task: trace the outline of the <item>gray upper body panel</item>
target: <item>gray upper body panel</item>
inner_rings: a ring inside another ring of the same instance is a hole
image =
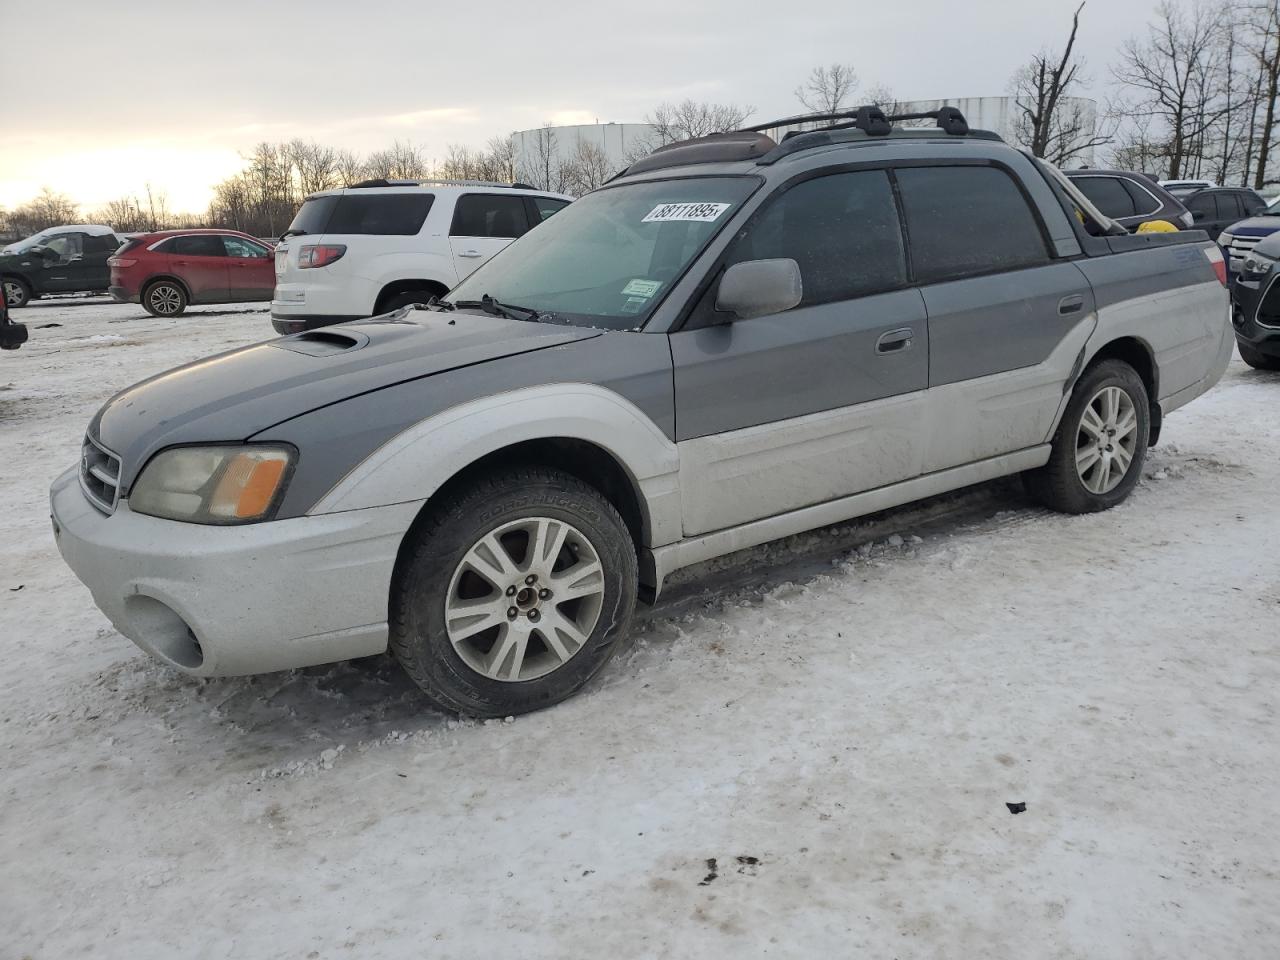
[[[670,439],[674,439],[675,425],[670,348],[666,339],[637,332],[614,332],[557,344],[548,349],[510,356],[401,383],[309,412],[274,426],[252,437],[255,442],[283,442],[295,445],[302,455],[277,515],[282,518],[303,515],[348,472],[387,441],[424,419],[466,402],[526,387],[560,383],[590,383],[609,389],[636,405]]]
[[[242,441],[271,426],[323,406],[400,383],[498,359],[599,337],[599,330],[516,322],[483,314],[445,313],[410,312],[403,321],[373,320],[259,344],[194,362],[151,378],[122,391],[105,404],[92,421],[89,431],[122,459],[122,492],[126,494],[141,468],[157,451],[172,445]],[[291,345],[302,346],[318,334],[355,339],[356,347],[315,356],[287,348]]]

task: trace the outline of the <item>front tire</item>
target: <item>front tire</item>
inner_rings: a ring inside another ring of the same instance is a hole
[[[1254,369],[1265,371],[1280,371],[1280,358],[1269,356],[1244,343],[1237,341],[1237,347],[1242,360]]]
[[[1150,418],[1149,398],[1143,380],[1131,366],[1119,360],[1105,360],[1087,370],[1076,385],[1053,440],[1050,461],[1043,467],[1024,475],[1029,492],[1052,510],[1075,514],[1106,510],[1125,500],[1140,478],[1149,440]]]
[[[521,714],[558,703],[580,690],[608,661],[626,635],[637,594],[637,559],[633,542],[619,513],[599,491],[566,473],[543,467],[520,467],[484,475],[431,511],[408,535],[390,597],[390,650],[412,679],[444,711],[484,718]]]
[[[18,278],[11,277],[3,279],[3,293],[6,305],[10,309],[16,309],[26,306],[32,298],[32,290],[26,282]]]
[[[142,305],[147,312],[154,316],[167,318],[179,316],[185,311],[188,301],[185,291],[180,284],[173,281],[163,280],[150,284],[144,291],[141,298]]]

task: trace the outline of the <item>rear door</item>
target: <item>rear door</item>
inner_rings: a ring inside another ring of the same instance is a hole
[[[793,258],[801,268],[803,302],[782,313],[728,323],[714,312],[714,283],[681,330],[671,333],[685,535],[702,534],[908,479],[918,474],[925,436],[924,399],[929,363],[928,331],[921,294],[908,286],[905,246],[889,175],[882,168],[822,175],[795,183],[768,200],[739,233],[725,254],[724,265],[757,259]]]
[[[1013,174],[996,164],[915,166],[896,170],[914,274],[928,311],[929,364],[928,435],[922,471],[933,472],[1035,446],[1046,441],[1063,397],[1063,387],[1081,349],[1096,322],[1093,291],[1081,271],[1071,262],[1053,260],[1042,221]]]
[[[253,242],[241,237],[225,235],[221,238],[228,258],[229,298],[236,301],[248,301],[271,300],[275,279],[273,253],[263,244]]]
[[[110,268],[107,262],[110,257],[120,245],[121,241],[113,234],[104,235],[83,235],[82,242],[83,290],[99,291],[106,290],[110,283]]]
[[[162,249],[169,254],[170,269],[187,285],[193,303],[227,302],[229,295],[228,261],[221,236],[209,234],[193,234],[174,237]]]
[[[467,193],[457,198],[450,231],[450,244],[459,280],[464,278],[514,240],[530,229],[529,213],[523,196],[507,194]]]

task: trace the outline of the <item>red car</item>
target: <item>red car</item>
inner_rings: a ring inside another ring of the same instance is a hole
[[[109,292],[116,301],[140,303],[149,313],[158,316],[178,316],[191,304],[208,304],[271,300],[275,283],[274,254],[269,245],[246,234],[231,230],[198,229],[164,231],[134,237],[121,246],[108,261],[111,273]]]

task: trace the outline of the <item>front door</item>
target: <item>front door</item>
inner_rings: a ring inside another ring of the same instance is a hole
[[[925,429],[923,415],[930,354],[924,305],[920,293],[908,286],[904,242],[888,174],[881,169],[824,175],[797,183],[771,199],[737,236],[725,255],[725,265],[756,259],[792,258],[799,264],[804,289],[801,305],[779,314],[732,322],[714,312],[714,285],[682,330],[671,334],[685,536],[707,533],[907,479],[919,474]]]
[[[514,240],[529,230],[528,211],[522,196],[474,193],[462,195],[457,200],[450,232],[450,244],[459,282]]]
[[[224,235],[222,239],[228,259],[229,298],[234,301],[256,301],[272,299],[275,282],[274,259],[272,252],[264,245],[236,236]]]
[[[927,442],[922,469],[928,473],[1036,446],[1047,440],[1064,395],[1064,386],[1084,344],[1097,322],[1092,288],[1074,263],[1052,260],[1040,221],[1010,174],[996,166],[936,166],[896,170],[914,272],[928,315],[930,355]]]
[[[37,289],[42,292],[77,292],[99,289],[92,284],[92,270],[85,260],[85,247],[86,235],[80,232],[55,234],[45,241],[40,255],[32,254],[31,259],[38,267],[35,278]]]

